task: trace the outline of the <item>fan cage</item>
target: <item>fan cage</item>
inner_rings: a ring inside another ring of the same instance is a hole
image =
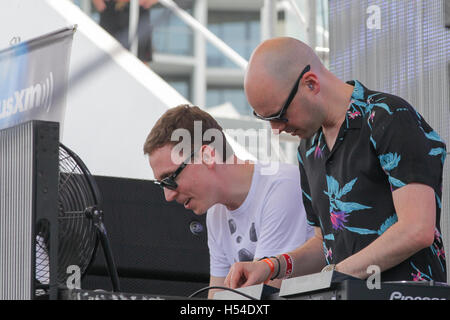
[[[98,243],[98,234],[93,222],[84,213],[87,208],[100,205],[101,200],[99,191],[94,179],[80,158],[72,151],[61,143],[59,149],[59,172],[58,195],[58,222],[59,226],[58,243],[58,285],[66,286],[68,278],[72,273],[67,271],[69,266],[78,266],[81,278],[86,272],[92,262],[95,255]],[[36,273],[37,289],[45,288],[50,283],[49,264],[49,223],[45,219],[37,222],[36,243]]]

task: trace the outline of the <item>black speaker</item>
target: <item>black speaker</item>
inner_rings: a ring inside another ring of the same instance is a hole
[[[57,299],[58,245],[58,172],[59,124],[55,122],[39,121],[29,121],[15,126],[0,130],[0,300],[37,299],[43,297]],[[37,230],[38,224],[45,224],[48,228],[48,247],[42,246]],[[47,290],[48,295],[43,294],[43,287]]]
[[[165,201],[162,189],[149,181],[114,177],[94,176],[99,187],[103,200],[104,223],[107,230],[120,279],[121,291],[126,292],[186,296],[197,288],[207,286],[209,281],[209,253],[207,245],[206,215],[198,216],[177,203],[169,203]],[[106,265],[100,247],[95,259],[82,283],[82,289],[110,289],[107,276]]]

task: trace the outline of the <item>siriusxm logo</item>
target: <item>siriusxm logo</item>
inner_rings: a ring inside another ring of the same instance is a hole
[[[51,71],[48,77],[44,79],[41,83],[36,83],[26,88],[16,91],[9,97],[0,100],[0,119],[6,118],[35,108],[40,108],[48,113],[52,105],[52,101],[54,85],[53,74]]]
[[[393,291],[390,296],[390,300],[448,300],[445,298],[432,297],[422,296],[424,297],[418,296],[406,296],[402,294],[402,293],[398,291]]]

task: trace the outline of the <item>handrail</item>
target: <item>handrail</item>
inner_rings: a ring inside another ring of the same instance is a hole
[[[245,59],[229,46],[205,27],[188,13],[184,10],[179,7],[173,0],[159,0],[159,3],[169,9],[187,24],[194,29],[199,32],[212,44],[235,63],[237,65],[243,69],[246,69],[248,61]]]

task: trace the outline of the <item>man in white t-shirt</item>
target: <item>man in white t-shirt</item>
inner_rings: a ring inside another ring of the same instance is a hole
[[[210,286],[222,286],[231,266],[237,261],[251,261],[293,250],[308,240],[313,234],[313,230],[307,223],[301,195],[299,171],[294,165],[278,163],[278,171],[268,174],[260,164],[238,159],[227,142],[221,126],[206,112],[195,106],[181,105],[167,111],[156,123],[148,136],[144,145],[144,153],[149,155],[149,161],[155,177],[154,182],[163,187],[166,200],[180,203],[197,214],[207,213],[208,244],[210,253]],[[267,283],[278,288],[282,280],[275,280]],[[211,288],[208,297],[212,298],[216,290]],[[273,270],[274,277],[278,270]]]

